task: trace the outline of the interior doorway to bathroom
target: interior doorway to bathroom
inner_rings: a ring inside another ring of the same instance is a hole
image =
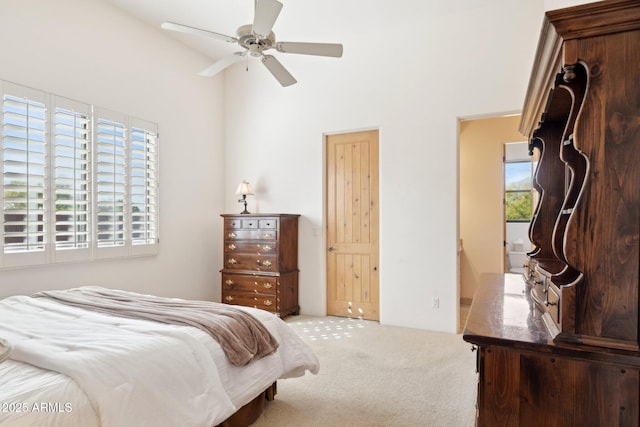
[[[458,254],[461,302],[470,303],[485,273],[503,273],[505,269],[504,251],[505,229],[503,200],[504,196],[504,143],[523,141],[523,136],[518,130],[521,119],[519,114],[504,114],[500,116],[475,117],[459,119],[459,194],[458,198],[459,210],[459,234],[460,242]]]
[[[528,233],[536,200],[536,192],[533,185],[533,181],[536,161],[529,155],[527,142],[505,143],[503,148],[504,192],[503,202],[504,208],[504,238],[503,242],[504,250],[504,272],[519,273],[524,272],[524,264],[527,252],[531,251],[531,244]]]

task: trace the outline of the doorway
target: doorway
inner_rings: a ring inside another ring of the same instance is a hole
[[[325,185],[327,202],[326,206],[327,236],[326,260],[327,294],[327,315],[355,317],[371,320],[379,320],[379,162],[378,154],[379,130],[365,131],[328,135],[326,139],[326,177]]]
[[[522,141],[523,137],[518,131],[520,115],[504,115],[496,117],[461,119],[459,125],[459,237],[462,242],[459,261],[460,293],[461,303],[470,303],[480,282],[483,273],[503,273],[505,268],[504,251],[504,220],[503,148],[505,142]]]

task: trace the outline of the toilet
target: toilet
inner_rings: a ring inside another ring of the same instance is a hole
[[[507,255],[509,264],[509,272],[523,274],[525,271],[524,267],[526,259],[527,252],[521,251],[507,251]]]

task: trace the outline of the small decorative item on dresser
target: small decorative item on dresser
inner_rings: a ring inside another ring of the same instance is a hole
[[[243,203],[244,203],[244,211],[240,213],[242,214],[250,214],[250,213],[247,209],[247,205],[246,196],[248,195],[252,195],[254,194],[252,189],[250,183],[244,180],[239,184],[235,194],[238,195],[242,195],[242,199],[239,199],[238,202]]]
[[[299,314],[298,295],[298,215],[290,214],[223,214],[224,222],[224,263],[222,272],[222,302],[264,309],[282,317],[292,314]]]

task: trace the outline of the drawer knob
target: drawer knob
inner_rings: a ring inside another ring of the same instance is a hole
[[[230,302],[234,300],[234,297],[229,295],[230,296],[226,296],[225,299],[228,302]]]
[[[264,283],[263,286],[266,289],[270,289],[272,288],[272,284],[267,282],[268,283]]]
[[[236,248],[235,244],[231,244],[227,246],[229,247],[228,248],[231,250],[235,250]]]
[[[225,282],[229,287],[233,287],[235,286],[235,282],[233,280],[229,279]]]
[[[228,262],[230,263],[228,264],[232,264],[232,265],[237,263],[237,262],[234,258],[230,258]]]
[[[229,234],[228,232],[228,237],[231,238],[235,238],[236,236],[236,234],[232,232],[230,232]]]
[[[266,238],[270,238],[274,236],[270,233],[265,233],[264,236]]]
[[[271,300],[265,300],[264,303],[265,306],[271,306],[273,304]]]
[[[257,264],[260,265],[268,267],[272,265],[272,262],[268,260],[263,261],[259,260],[257,260]]]
[[[273,248],[269,245],[264,245],[263,248],[265,251],[269,251]]]

